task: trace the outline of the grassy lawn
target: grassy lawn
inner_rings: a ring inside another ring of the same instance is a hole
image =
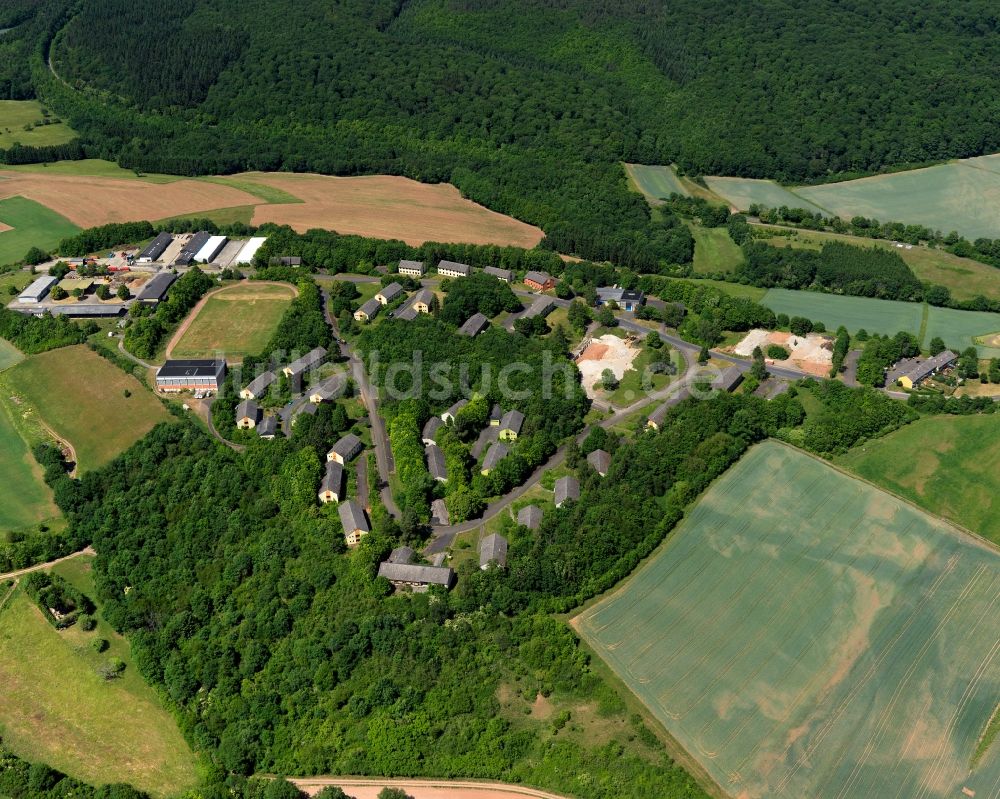
[[[174,175],[137,173],[135,170],[123,168],[112,162],[99,159],[83,159],[74,161],[61,161],[49,163],[8,166],[3,166],[2,169],[23,172],[71,176],[86,176],[141,180],[148,183],[161,184],[169,183],[184,179],[183,177]]]
[[[709,279],[687,279],[691,282],[714,287],[733,297],[745,297],[758,302],[762,299],[767,292],[767,289],[734,283]]]
[[[80,471],[98,468],[112,459],[146,434],[157,423],[171,418],[159,400],[138,381],[83,345],[77,345],[32,356],[3,373],[4,390],[17,397],[21,407],[35,412],[41,421],[74,447]]]
[[[77,626],[58,632],[43,617],[36,605],[19,589],[0,612],[0,708],[0,726],[5,746],[28,760],[41,761],[92,784],[126,781],[156,797],[177,795],[197,784],[197,762],[171,717],[131,664],[129,644],[100,619],[95,631],[85,632]],[[79,558],[61,565],[56,570],[94,599],[89,558]],[[112,657],[127,663],[122,677],[106,682],[95,670]],[[105,638],[111,646],[103,653],[96,653],[91,644],[97,638]]]
[[[0,405],[0,482],[4,487],[5,500],[0,504],[0,532],[17,532],[57,517],[59,512],[53,501],[52,493],[42,479],[42,469],[34,459],[27,444],[16,428],[7,407]]]
[[[255,206],[250,205],[216,209],[170,217],[166,220],[159,221],[188,220],[200,220],[207,219],[218,225],[223,226],[238,223],[249,225],[252,219]]]
[[[995,542],[1000,544],[1000,418],[993,416],[938,416],[921,419],[894,432],[879,441],[866,444],[837,459],[839,465],[939,515],[944,516]]]
[[[172,358],[206,358],[221,352],[229,359],[240,359],[246,355],[258,353],[265,347],[282,315],[295,295],[292,287],[241,282],[213,293],[197,313],[187,330],[171,352]]]
[[[643,377],[646,369],[653,360],[656,352],[644,346],[640,353],[634,360],[630,369],[625,372],[616,390],[605,398],[617,408],[623,408],[652,392],[658,391],[666,387],[672,380],[673,376],[662,374],[653,374],[648,376],[648,384],[643,386]],[[684,369],[683,358],[677,350],[671,350],[671,359],[678,367],[678,374],[683,374]]]
[[[65,123],[40,124],[45,118],[40,104],[33,100],[22,101],[2,100],[0,104],[0,148],[8,148],[17,143],[26,146],[44,146],[64,144],[76,138],[75,132]],[[26,131],[25,126],[35,126]]]
[[[706,273],[713,274],[721,272],[731,272],[744,261],[743,253],[731,238],[726,228],[706,228],[693,223],[690,228],[695,241],[694,268],[695,273]]]
[[[649,203],[655,205],[661,204],[661,200],[675,193],[684,195],[689,194],[671,166],[664,166],[629,164],[624,164],[625,169],[632,187],[644,195]]]
[[[0,302],[6,303],[15,296],[10,293],[10,287],[13,287],[17,294],[29,285],[35,276],[31,273],[18,270],[0,274]]]
[[[211,176],[199,178],[202,180],[232,187],[241,190],[258,198],[268,204],[285,204],[302,203],[303,200],[280,188],[263,184],[239,177]]]
[[[46,250],[55,248],[62,239],[77,233],[80,229],[68,220],[40,204],[17,195],[0,201],[0,221],[13,229],[0,232],[0,265],[19,262],[33,245]]]

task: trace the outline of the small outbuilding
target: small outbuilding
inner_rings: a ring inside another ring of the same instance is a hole
[[[507,561],[507,557],[508,543],[506,538],[496,533],[493,533],[482,540],[480,544],[480,557],[479,561],[481,570],[487,570],[491,564],[495,564],[499,568],[505,568]]]
[[[237,406],[236,413],[236,426],[240,429],[251,429],[255,428],[260,417],[261,413],[257,403],[253,400],[244,400]]]
[[[526,527],[532,530],[537,530],[541,523],[543,516],[541,509],[534,505],[528,505],[519,510],[517,516],[517,523]]]
[[[610,467],[611,459],[611,455],[606,451],[602,449],[597,449],[588,454],[587,459],[588,464],[601,476],[606,476]]]
[[[555,506],[559,508],[568,501],[574,501],[579,499],[580,493],[578,480],[571,475],[567,475],[556,480],[554,487],[554,494]]]

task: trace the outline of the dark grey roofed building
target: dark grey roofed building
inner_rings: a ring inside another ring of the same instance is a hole
[[[363,509],[355,500],[348,500],[339,504],[338,511],[346,541],[350,546],[358,543],[362,537],[371,531]]]
[[[517,518],[517,523],[526,527],[532,530],[537,530],[541,523],[543,515],[541,509],[534,505],[528,505],[518,511]]]
[[[419,312],[424,313],[429,312],[430,305],[434,297],[434,293],[430,289],[422,288],[413,297],[411,307]]]
[[[473,458],[478,459],[487,448],[491,444],[495,442],[499,439],[499,425],[491,425],[484,428],[480,433],[476,441],[473,445],[470,451]]]
[[[691,396],[688,386],[685,385],[673,395],[653,411],[647,418],[647,426],[657,429],[662,425],[669,410],[684,400]]]
[[[506,538],[496,533],[493,533],[483,539],[480,545],[480,568],[483,570],[487,569],[491,563],[495,563],[498,567],[502,568],[506,566],[507,558],[508,543]]]
[[[166,361],[157,371],[155,380],[157,388],[163,391],[218,391],[223,381],[226,368],[225,359],[176,359]]]
[[[327,461],[323,478],[320,485],[319,493],[319,497],[322,502],[328,502],[332,501],[339,502],[344,498],[343,488],[344,484],[344,467],[339,463],[335,461]]]
[[[790,384],[788,381],[773,377],[769,377],[762,382],[754,392],[754,395],[760,397],[770,400],[775,398],[788,391]]]
[[[458,334],[474,337],[486,329],[489,325],[489,319],[481,313],[477,312],[466,321],[458,330]]]
[[[523,282],[536,290],[540,290],[551,285],[554,281],[551,275],[547,273],[539,271],[528,271],[525,276]]]
[[[445,458],[441,449],[435,444],[425,446],[425,453],[429,474],[436,480],[440,482],[447,482],[448,479]]]
[[[511,270],[490,266],[484,267],[484,273],[492,276],[506,283],[510,283],[513,279],[513,273]]]
[[[377,292],[374,298],[382,305],[387,305],[404,293],[402,286],[397,282],[392,282]]]
[[[40,316],[48,312],[53,316],[63,316],[74,318],[113,317],[121,315],[127,309],[127,304],[101,303],[89,303],[77,302],[69,304],[53,306],[31,305],[20,307],[16,305],[9,306],[11,310],[15,310],[28,315]]]
[[[418,316],[418,312],[415,307],[409,305],[398,309],[392,314],[393,318],[399,319],[405,321],[411,321]]]
[[[244,428],[255,427],[260,415],[260,411],[257,403],[253,400],[244,400],[238,404],[235,416],[237,427]]]
[[[431,504],[431,525],[450,525],[450,515],[447,509],[446,502],[442,499],[434,499]]]
[[[418,592],[425,591],[431,586],[438,585],[449,589],[454,581],[454,571],[449,567],[439,567],[408,563],[391,563],[387,561],[380,564],[378,576],[387,578],[395,587],[409,587]]]
[[[925,360],[916,365],[900,378],[906,387],[912,387],[941,369],[948,367],[958,359],[958,355],[950,350],[945,350],[940,353]],[[910,385],[906,386],[908,380]]]
[[[500,438],[507,438],[516,439],[520,432],[525,418],[523,413],[514,409],[505,413],[499,425],[499,434]]]
[[[436,444],[436,436],[439,429],[444,423],[439,416],[431,416],[424,425],[422,432],[422,439],[424,444]]]
[[[205,231],[201,231],[194,234],[182,248],[178,256],[174,262],[179,265],[189,265],[194,259],[197,254],[211,238],[211,234]]]
[[[460,411],[470,402],[464,398],[457,401],[445,411],[441,415],[441,419],[443,422],[454,421],[456,415]]]
[[[270,386],[278,379],[274,372],[269,370],[254,378],[245,388],[241,390],[240,395],[243,399],[256,399],[263,395]]]
[[[499,426],[503,417],[503,412],[501,407],[498,403],[493,405],[492,409],[491,409],[489,421],[491,426]]]
[[[159,272],[144,284],[139,291],[136,298],[138,302],[149,304],[156,304],[164,300],[170,287],[177,279],[177,275],[171,272]]]
[[[363,443],[357,435],[351,433],[344,436],[336,442],[327,455],[327,460],[337,461],[342,464],[346,464],[360,453],[363,447]]]
[[[158,234],[138,255],[137,260],[141,263],[146,263],[153,262],[159,259],[172,241],[172,235],[165,231]]]
[[[302,258],[298,256],[279,256],[277,257],[272,257],[269,262],[272,265],[278,265],[299,267],[302,263]]]
[[[547,296],[540,296],[535,299],[529,307],[522,315],[523,318],[534,318],[540,316],[545,317],[551,312],[554,306],[554,302],[552,298]]]
[[[257,431],[260,438],[271,439],[276,437],[278,430],[277,418],[273,416],[266,416],[257,427]]]
[[[354,313],[354,318],[358,321],[369,321],[377,316],[383,305],[376,299],[372,298],[363,303]]]
[[[414,549],[405,545],[393,549],[385,562],[391,563],[402,564],[411,563],[416,554]]]
[[[597,449],[588,454],[587,459],[588,464],[602,477],[606,475],[610,467],[611,459],[611,455],[606,451],[602,449]]]
[[[471,266],[464,264],[446,260],[442,260],[438,263],[437,270],[438,273],[449,277],[466,277],[470,275],[472,271]]]
[[[743,380],[743,374],[737,365],[733,365],[723,370],[712,382],[712,388],[722,391],[729,392],[733,391]]]
[[[309,399],[316,404],[334,399],[340,395],[344,388],[346,381],[345,375],[341,374],[336,374],[323,381],[318,385],[311,389],[310,388]]]
[[[318,347],[287,365],[283,370],[286,376],[293,378],[320,364],[327,354],[327,350],[322,347]]]
[[[554,487],[554,493],[555,505],[558,509],[567,501],[579,499],[579,483],[575,477],[568,475],[556,480]]]
[[[298,417],[302,415],[307,415],[312,416],[316,414],[318,407],[314,402],[307,402],[298,408],[292,418],[292,423],[294,424]]]
[[[400,274],[421,277],[426,273],[426,266],[422,262],[413,260],[400,260],[398,270]]]
[[[508,455],[509,450],[504,444],[498,441],[492,444],[486,455],[481,468],[482,474],[487,474],[504,458]]]

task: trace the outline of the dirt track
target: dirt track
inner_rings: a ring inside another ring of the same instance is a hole
[[[357,799],[375,799],[383,787],[400,787],[416,799],[515,799],[519,797],[529,797],[533,799],[567,799],[563,796],[522,786],[497,783],[453,780],[399,779],[386,779],[382,780],[353,778],[319,777],[290,780],[312,796],[327,785],[339,786]]]

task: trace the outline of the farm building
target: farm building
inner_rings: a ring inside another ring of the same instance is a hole
[[[259,399],[277,379],[277,375],[272,371],[266,371],[252,380],[249,384],[240,391],[240,397],[243,399]]]
[[[456,278],[469,276],[473,269],[468,265],[446,260],[442,260],[438,263],[437,270],[438,274],[448,277]]]
[[[64,316],[76,318],[110,317],[119,316],[128,306],[124,303],[92,303],[76,302],[57,306],[39,306],[13,309],[34,315],[40,315],[47,312],[54,316]]]
[[[257,426],[257,432],[259,437],[263,439],[274,439],[278,432],[278,426],[276,417],[272,416],[265,416]]]
[[[643,291],[624,289],[617,286],[613,287],[601,287],[596,290],[598,306],[603,306],[613,302],[621,309],[627,312],[634,312],[643,305],[645,300]]]
[[[485,537],[481,542],[479,550],[480,555],[479,562],[481,570],[487,570],[491,564],[495,564],[498,568],[502,568],[506,566],[507,560],[508,543],[506,538],[496,533]]]
[[[423,277],[426,271],[426,266],[421,261],[407,260],[400,260],[398,271],[401,274],[416,277]]]
[[[567,475],[555,481],[554,490],[555,507],[559,508],[569,500],[579,500],[579,482],[575,477]]]
[[[387,305],[406,293],[400,284],[396,282],[392,282],[380,290],[374,297],[381,305]]]
[[[427,421],[423,427],[422,434],[422,440],[425,445],[436,444],[437,431],[444,423],[440,417],[436,416],[431,416]]]
[[[307,415],[312,416],[316,414],[318,407],[315,403],[307,402],[297,409],[292,417],[291,422],[294,426],[300,416]]]
[[[588,454],[587,459],[588,464],[601,476],[606,476],[610,467],[611,459],[611,455],[606,451],[602,449],[597,449]]]
[[[327,454],[327,460],[337,462],[343,465],[349,462],[360,453],[363,448],[363,444],[359,437],[353,434],[347,434],[337,441],[333,447]]]
[[[320,485],[318,495],[319,501],[325,504],[331,502],[340,502],[344,497],[344,469],[342,465],[334,461],[328,461],[325,466],[325,473]]]
[[[279,256],[277,257],[272,257],[269,261],[269,265],[277,265],[299,267],[302,265],[302,258],[299,256]]]
[[[177,279],[177,275],[168,271],[164,271],[156,274],[141,287],[136,297],[137,301],[144,304],[155,305],[161,302],[165,299],[169,289]]]
[[[481,313],[477,312],[466,321],[458,330],[458,334],[474,337],[486,329],[489,325],[489,321],[487,317]]]
[[[914,359],[908,364],[905,372],[893,380],[890,372],[889,383],[897,382],[906,389],[912,389],[918,385],[924,380],[942,370],[950,367],[958,360],[958,355],[950,350],[946,350],[928,359]]]
[[[523,318],[545,317],[551,312],[554,307],[554,302],[550,297],[544,296],[535,299],[529,307],[522,315]]]
[[[523,283],[535,291],[544,291],[554,289],[556,284],[555,279],[547,273],[538,271],[530,271],[526,273]]]
[[[359,322],[368,322],[375,318],[381,309],[382,305],[377,299],[373,298],[363,303],[354,313],[354,319]]]
[[[338,374],[328,378],[312,389],[309,395],[309,401],[317,404],[334,399],[342,393],[346,382],[344,375]]]
[[[347,545],[354,546],[360,543],[361,538],[371,531],[363,509],[355,500],[348,500],[339,504],[338,511]]]
[[[517,523],[526,527],[532,530],[537,530],[541,523],[543,515],[541,509],[534,505],[528,505],[518,511],[517,518]]]
[[[683,386],[677,393],[672,396],[658,407],[647,417],[646,427],[657,431],[662,425],[667,414],[670,409],[691,396],[687,386]]]
[[[420,313],[430,313],[431,305],[434,295],[431,290],[425,288],[417,292],[413,299],[411,307]]]
[[[486,449],[493,443],[499,440],[499,425],[493,426],[488,424],[480,433],[470,450],[472,457],[478,460]]]
[[[171,243],[173,239],[172,235],[168,232],[161,232],[148,244],[140,252],[137,259],[139,263],[151,263],[156,261],[160,258]]]
[[[442,413],[440,418],[444,422],[450,422],[454,423],[456,414],[468,404],[468,400],[463,398],[459,400]]]
[[[201,231],[194,234],[182,247],[180,252],[173,263],[178,265],[185,266],[190,264],[194,261],[196,256],[209,240],[212,236],[207,232]]]
[[[387,560],[380,563],[378,575],[389,580],[395,588],[408,588],[416,592],[426,591],[431,585],[438,585],[449,589],[454,581],[454,571],[449,567],[423,565],[411,563],[415,554],[412,549],[404,546],[393,551]]]
[[[490,426],[495,427],[499,427],[504,415],[501,406],[497,403],[492,406],[490,414],[489,421]]]
[[[59,281],[55,276],[43,275],[32,282],[18,297],[18,301],[22,303],[39,303],[48,295],[50,291]]]
[[[447,473],[447,469],[443,452],[436,444],[430,444],[425,446],[425,454],[429,473],[436,481],[443,482],[447,482],[448,478]]]
[[[257,252],[263,245],[266,241],[266,237],[252,237],[246,242],[233,260],[232,265],[251,264]]]
[[[293,379],[299,377],[307,371],[320,365],[327,353],[326,349],[322,347],[317,347],[305,355],[297,359],[284,368],[283,371],[286,376]]]
[[[212,235],[195,254],[193,260],[198,263],[211,263],[225,246],[228,240],[227,236],[217,235]]]
[[[87,292],[93,285],[95,281],[93,278],[72,278],[68,277],[61,280],[58,284],[59,287],[69,293],[78,289],[83,293]]]
[[[743,373],[738,366],[734,365],[723,370],[712,382],[712,388],[720,391],[731,392],[743,381]]]
[[[450,515],[443,499],[434,499],[431,504],[431,525],[450,525]]]
[[[392,314],[392,318],[399,319],[405,321],[413,321],[418,315],[418,311],[414,307],[410,305],[398,309]]]
[[[503,440],[516,440],[521,430],[525,418],[523,413],[513,409],[505,413],[499,425],[499,438]]]
[[[226,372],[226,362],[222,359],[188,359],[186,360],[167,360],[157,371],[155,380],[157,389],[165,392],[194,391],[210,391],[217,392],[221,387]]]
[[[508,448],[502,443],[498,442],[494,442],[488,450],[480,470],[481,474],[487,475],[495,468],[497,464],[507,456],[509,452]]]
[[[242,429],[251,429],[255,428],[260,417],[260,410],[257,404],[254,400],[244,400],[237,406],[235,419],[237,428]]]
[[[483,269],[485,274],[492,276],[505,283],[511,283],[513,279],[513,273],[511,270],[490,266],[488,266]]]

